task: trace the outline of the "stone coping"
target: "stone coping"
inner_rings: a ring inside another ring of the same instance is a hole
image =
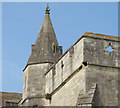
[[[22,93],[18,93],[12,92],[4,92],[0,91],[0,93],[9,94],[21,94],[22,96]]]

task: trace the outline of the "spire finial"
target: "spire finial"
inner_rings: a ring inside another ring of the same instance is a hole
[[[45,11],[45,14],[50,14],[50,13],[49,10],[50,12],[49,5],[48,3]]]

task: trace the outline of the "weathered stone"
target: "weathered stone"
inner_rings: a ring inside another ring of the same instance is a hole
[[[118,106],[120,99],[120,93],[119,95],[120,87],[120,72],[119,74],[120,68],[120,38],[118,37],[86,32],[80,37],[74,45],[72,45],[62,56],[62,47],[58,45],[58,44],[52,25],[49,14],[49,9],[47,6],[46,14],[40,32],[36,41],[35,45],[32,45],[31,55],[26,66],[24,70],[24,75],[23,94],[21,99],[18,104],[20,106],[34,106],[32,107],[39,106],[76,106],[81,108],[85,107],[91,108],[94,106]],[[7,102],[16,102],[16,100],[10,98]]]
[[[0,102],[0,107],[3,106],[18,106],[18,103],[22,96],[22,94],[20,93],[4,92],[0,92],[1,101]]]
[[[69,56],[71,48],[71,47],[61,57],[54,65],[55,68],[56,66],[56,74],[53,78],[52,73],[52,67],[46,74],[46,92],[51,93],[52,97],[51,98],[51,105],[54,106],[54,105],[67,106],[71,105],[75,107],[76,103],[77,102],[72,100],[77,100],[77,98],[76,94],[79,95],[79,93],[74,94],[74,93],[77,89],[85,91],[83,93],[84,96],[90,91],[91,87],[94,89],[93,85],[96,83],[98,87],[98,90],[95,97],[96,101],[93,102],[96,102],[92,105],[97,106],[117,106],[118,104],[118,89],[119,91],[118,84],[118,78],[120,66],[119,64],[120,60],[118,56],[119,56],[119,50],[120,41],[118,37],[109,36],[100,34],[89,33],[85,33],[72,47],[74,47],[74,53],[70,56]],[[114,48],[110,55],[109,53],[110,52],[106,49],[110,44]],[[92,101],[89,97],[83,97],[87,99],[81,100],[84,104],[85,103],[91,100]],[[63,61],[64,66],[62,69],[61,66],[61,61]],[[77,72],[78,69],[81,69],[81,71]],[[77,75],[78,79],[76,78],[74,79],[75,75],[76,77]],[[82,73],[84,76],[81,77]],[[80,86],[78,88],[77,84],[78,85]],[[83,66],[82,67],[82,68],[79,67]],[[64,97],[66,98],[61,98]]]

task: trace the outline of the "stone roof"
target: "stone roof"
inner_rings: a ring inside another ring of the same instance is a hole
[[[0,92],[0,100],[3,102],[0,102],[0,106],[6,106],[4,105],[12,103],[12,106],[14,104],[15,105],[16,103],[16,106],[18,102],[22,97],[22,93],[18,93],[8,92]]]

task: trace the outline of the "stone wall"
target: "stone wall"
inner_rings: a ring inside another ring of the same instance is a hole
[[[90,64],[100,65],[105,66],[116,67],[120,67],[120,58],[119,60],[120,56],[120,39],[119,39],[104,37],[87,35],[88,36],[83,37],[85,38],[84,41],[84,61],[86,61]],[[110,48],[107,47],[109,47],[113,48],[112,49],[111,53],[106,49],[108,48],[110,51]]]
[[[104,37],[93,35],[95,36],[90,35],[86,35],[84,41],[84,58],[83,60],[87,62],[88,65],[86,71],[86,92],[89,91],[92,84],[97,83],[98,87],[99,96],[98,94],[99,100],[97,104],[96,102],[96,105],[101,106],[101,105],[106,106],[114,106],[118,105],[118,90],[119,92],[118,83],[118,78],[120,70],[120,40],[117,38],[113,37],[109,37],[105,36]],[[107,50],[108,47],[111,47],[112,49],[111,53],[109,48],[108,50]]]
[[[77,100],[79,93],[80,93],[84,94],[85,92],[85,73],[84,69],[80,69],[82,70],[78,70],[78,72],[75,72],[75,74],[71,76],[71,78],[66,81],[64,86],[61,86],[60,89],[59,89],[55,92],[52,94],[51,102],[51,106],[76,106],[77,102]]]
[[[58,62],[54,64],[50,70],[46,73],[46,93],[50,94],[51,98],[50,103],[50,105],[55,106],[55,105],[62,106],[75,106],[77,98],[80,92],[84,94],[85,93],[89,92],[90,89],[93,85],[95,82],[98,86],[98,90],[96,96],[97,94],[98,104],[96,100],[96,103],[93,105],[98,105],[100,106],[105,105],[114,106],[118,105],[118,96],[117,98],[118,92],[118,74],[120,66],[119,64],[120,62],[120,56],[119,52],[120,46],[120,40],[116,37],[104,35],[88,33],[85,33],[76,43],[67,50],[59,60]],[[77,74],[73,74],[76,73],[77,71]]]
[[[91,89],[91,85],[92,87],[95,82],[97,85],[98,94],[97,95],[97,103],[94,103],[98,106],[117,106],[118,104],[118,73],[120,70],[118,70],[118,68],[107,67],[101,66],[90,65],[86,66],[86,72],[85,70],[86,80],[86,86],[85,84],[86,92],[87,92]]]
[[[82,40],[78,42],[79,43],[75,45],[70,47],[68,51],[66,51],[62,58],[55,64],[53,66],[46,75],[46,93],[51,93],[63,83],[70,75],[82,65],[83,57],[83,40],[85,39],[82,39]]]
[[[29,66],[25,69],[24,74],[24,82],[23,91],[23,95],[21,103],[21,105],[26,106],[30,106],[37,105],[42,106],[40,105],[45,105],[45,98],[44,100],[45,94],[45,74],[51,64],[47,63],[42,63],[44,64],[39,64],[27,65]]]

